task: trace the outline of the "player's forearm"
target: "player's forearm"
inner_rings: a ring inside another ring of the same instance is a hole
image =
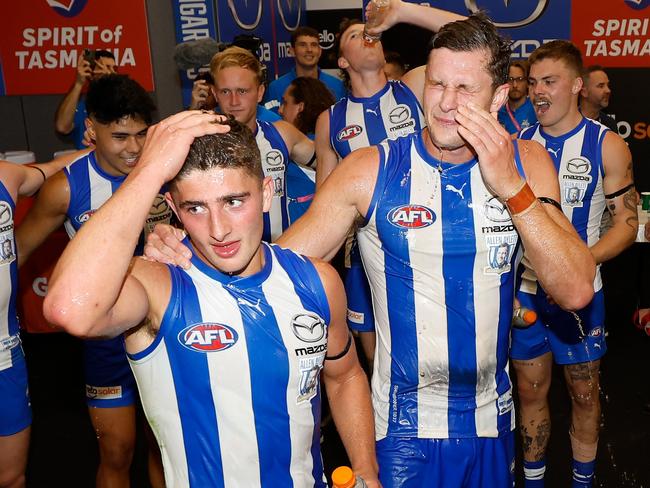
[[[375,437],[373,413],[367,378],[359,366],[354,374],[341,381],[325,377],[326,389],[334,421],[355,473],[368,481],[376,481],[378,470],[375,451]]]
[[[437,32],[443,26],[447,23],[465,19],[466,17],[455,13],[440,9],[412,3],[402,2],[400,6],[399,15],[399,22],[406,23],[427,29],[433,32]]]
[[[595,245],[589,248],[597,264],[599,264],[614,258],[630,246],[631,246],[635,239],[638,231],[638,221],[636,217],[630,216],[629,220],[616,222]]]
[[[108,314],[120,296],[142,228],[156,194],[163,183],[159,174],[150,167],[140,171],[136,168],[116,192],[83,226],[64,251],[52,275],[44,307],[47,320],[77,335],[88,335],[106,321]]]
[[[512,217],[513,221],[522,239],[526,254],[536,274],[545,291],[550,294],[558,305],[567,310],[577,310],[583,308],[591,301],[593,294],[593,281],[595,273],[595,265],[594,260],[587,247],[573,230],[564,229],[550,218],[540,203],[536,203],[534,208],[522,215]]]
[[[74,129],[74,117],[77,104],[78,104],[83,86],[75,82],[71,89],[65,96],[57,109],[55,117],[55,125],[56,131],[62,134],[68,134]]]

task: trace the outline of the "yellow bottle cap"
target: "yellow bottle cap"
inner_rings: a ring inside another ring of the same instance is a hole
[[[337,468],[333,471],[332,476],[333,488],[352,488],[356,482],[356,478],[351,468],[346,466],[342,466]]]

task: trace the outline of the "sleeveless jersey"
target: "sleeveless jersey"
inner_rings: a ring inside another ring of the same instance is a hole
[[[378,144],[385,139],[395,139],[421,130],[426,124],[422,110],[416,96],[405,84],[399,81],[389,81],[380,91],[371,97],[365,98],[359,98],[349,95],[330,107],[330,144],[341,160],[354,150],[360,148]]]
[[[14,224],[15,202],[5,186],[0,181],[0,371],[10,368],[16,359],[15,355],[23,354],[20,347],[19,328],[16,306],[17,302],[18,280],[17,260],[14,233]]]
[[[462,164],[442,163],[429,155],[419,133],[380,144],[380,167],[366,221],[357,234],[363,263],[371,285],[377,333],[377,349],[372,384],[377,438],[400,436],[427,438],[459,438],[494,437],[514,429],[515,420],[508,369],[509,334],[513,305],[515,259],[519,238],[507,209],[486,187],[475,159]],[[516,160],[519,173],[524,174],[516,149]]]
[[[119,187],[126,178],[125,176],[116,176],[106,173],[96,161],[95,150],[74,161],[64,169],[70,189],[70,200],[64,226],[68,235],[71,239],[81,227],[112,195]],[[157,223],[170,223],[172,212],[164,197],[163,188],[154,201],[142,235],[135,253],[137,255],[142,254],[144,239]]]
[[[280,133],[272,123],[258,120],[257,124],[256,141],[260,152],[264,176],[272,178],[273,182],[274,194],[270,211],[264,214],[264,223],[263,240],[270,242],[278,238],[289,225],[289,217],[287,203],[286,172],[290,160],[287,147]]]
[[[189,271],[169,266],[173,291],[155,341],[142,352],[129,356],[146,415],[160,445],[167,485],[171,487],[325,487],[320,453],[320,373],[326,353],[329,306],[319,275],[310,261],[288,250],[262,243],[266,263],[260,272],[248,277],[229,277],[210,267],[194,255]]]
[[[552,159],[558,173],[562,210],[583,241],[590,247],[598,242],[601,219],[606,206],[603,184],[604,171],[602,157],[602,143],[608,129],[598,122],[583,117],[578,126],[566,134],[556,137],[548,135],[538,123],[524,130],[519,134],[519,138],[537,141],[546,148]],[[526,265],[520,290],[535,294],[537,289],[536,275],[530,267]],[[598,291],[602,288],[600,268],[598,266],[593,290]],[[527,262],[524,256],[523,262],[525,266]]]

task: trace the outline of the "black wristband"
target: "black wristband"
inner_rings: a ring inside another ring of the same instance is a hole
[[[47,178],[44,172],[40,167],[33,165],[27,165],[27,166],[40,172],[42,176],[44,181],[47,179]]]
[[[325,360],[337,360],[345,356],[349,351],[351,347],[352,341],[352,336],[349,332],[348,335],[348,340],[346,345],[343,351],[333,356],[327,356],[326,355]]]
[[[555,207],[562,212],[562,208],[560,203],[553,199],[549,197],[538,197],[538,200],[542,203],[550,204],[551,205]]]
[[[634,187],[634,183],[633,185],[632,183],[611,194],[606,194],[605,197],[607,200],[612,199],[624,194],[625,193],[630,189]]]

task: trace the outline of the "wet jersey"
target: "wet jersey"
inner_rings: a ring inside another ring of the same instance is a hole
[[[507,209],[486,187],[475,159],[462,164],[443,163],[429,155],[419,134],[381,143],[379,171],[365,223],[357,233],[363,263],[371,285],[377,333],[377,346],[372,384],[377,438],[400,436],[427,438],[455,438],[494,437],[514,429],[515,421],[508,367],[509,332],[513,306],[515,256],[520,241]],[[523,174],[518,149],[515,153],[518,170]]]
[[[540,125],[536,124],[524,130],[519,134],[519,138],[535,140],[545,147],[552,159],[558,173],[562,210],[583,241],[590,247],[598,242],[601,219],[606,206],[603,184],[604,171],[602,157],[602,145],[607,129],[604,125],[583,117],[578,126],[564,135],[556,137],[546,134]],[[537,289],[536,276],[528,265],[524,271],[521,290],[535,295]],[[598,291],[603,287],[599,267],[594,284],[594,290]],[[524,257],[523,263],[528,263]]]
[[[70,189],[70,200],[64,226],[71,239],[81,227],[112,195],[126,178],[125,176],[114,176],[107,173],[97,163],[94,150],[74,161],[64,169]],[[145,225],[144,234],[151,232],[157,223],[170,223],[172,212],[161,191],[155,199]],[[145,235],[142,235],[136,251],[136,255],[142,254]]]
[[[172,289],[169,303],[154,342],[142,352],[129,356],[146,415],[160,446],[167,485],[171,487],[325,487],[320,451],[320,374],[327,349],[327,325],[330,319],[328,302],[320,277],[310,260],[273,245],[262,244],[265,261],[262,271],[247,277],[230,277],[219,272],[194,256],[190,270],[170,267]]]
[[[264,214],[264,223],[263,240],[270,242],[278,238],[289,225],[289,217],[287,203],[286,172],[290,160],[288,150],[283,138],[275,126],[271,123],[257,120],[256,141],[260,152],[264,176],[272,178],[274,193],[270,211]]]
[[[20,347],[19,328],[16,306],[17,302],[18,282],[17,260],[14,233],[14,224],[15,202],[5,186],[0,181],[0,371],[10,368],[16,359],[15,355],[23,355]]]
[[[399,81],[389,81],[382,90],[371,97],[365,98],[357,98],[350,94],[341,100],[330,108],[330,144],[341,160],[354,150],[360,148],[378,144],[385,139],[394,139],[419,131],[426,126],[423,113],[417,98],[407,85]]]

